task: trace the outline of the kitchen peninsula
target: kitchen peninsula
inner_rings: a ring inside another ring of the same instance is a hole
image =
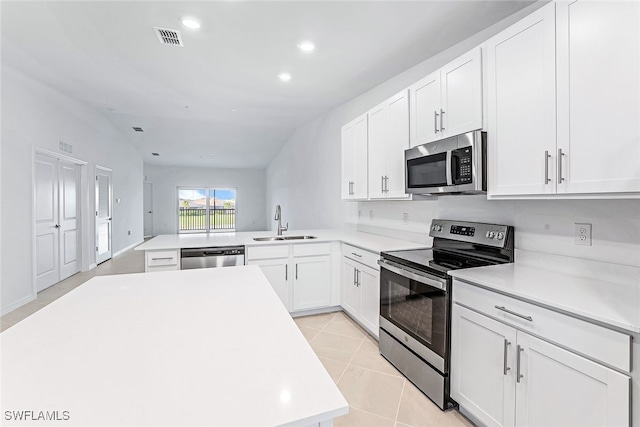
[[[331,426],[333,418],[348,413],[348,404],[256,265],[239,267],[97,277],[40,310],[0,335],[3,351],[1,364],[3,379],[1,404],[3,415],[26,410],[56,412],[69,416],[63,424],[71,426],[109,425],[186,426],[216,425],[223,426],[284,425],[293,426]],[[5,425],[25,424],[12,416]]]

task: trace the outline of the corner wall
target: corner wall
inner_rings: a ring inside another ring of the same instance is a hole
[[[80,203],[93,212],[95,196],[93,181],[96,163],[113,169],[113,219],[112,254],[142,241],[143,228],[142,219],[142,156],[100,113],[6,65],[2,65],[2,125],[1,192],[2,198],[0,230],[1,234],[0,311],[3,314],[35,298],[32,277],[33,264],[32,221],[33,199],[32,192],[32,158],[34,147],[58,153],[58,141],[73,145],[73,153],[64,155],[88,162],[85,171],[86,184],[80,195]],[[81,220],[90,231],[82,236],[83,252],[83,267],[95,263],[92,249],[95,245],[95,218],[89,215]],[[121,203],[115,203],[116,198],[121,199]]]
[[[144,168],[145,182],[153,183],[153,235],[177,233],[177,187],[198,187],[237,188],[236,213],[236,231],[256,231],[265,229],[265,169],[222,169],[167,166],[160,166],[145,164]]]

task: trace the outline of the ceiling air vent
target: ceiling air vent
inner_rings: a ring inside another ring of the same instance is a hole
[[[183,42],[180,35],[180,32],[176,30],[154,27],[157,36],[161,43],[164,44],[178,46],[184,47]]]
[[[132,127],[134,131],[139,132],[144,132],[144,129],[140,127]]]
[[[150,153],[154,156],[160,156],[160,154],[156,152],[155,152]]]

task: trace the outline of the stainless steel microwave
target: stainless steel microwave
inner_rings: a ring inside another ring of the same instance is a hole
[[[475,131],[428,143],[409,149],[405,151],[405,185],[406,193],[417,194],[473,194],[486,192],[486,132]]]

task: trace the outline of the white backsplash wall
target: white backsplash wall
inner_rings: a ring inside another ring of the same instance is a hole
[[[640,267],[640,200],[544,200],[490,201],[483,195],[440,196],[436,200],[420,201],[389,201],[352,203],[357,207],[351,209],[347,221],[359,230],[431,244],[431,239],[427,237],[431,220],[435,218],[450,219],[513,225],[515,229],[515,247],[519,249],[614,263]],[[592,224],[592,246],[574,245],[574,226],[575,222]]]

